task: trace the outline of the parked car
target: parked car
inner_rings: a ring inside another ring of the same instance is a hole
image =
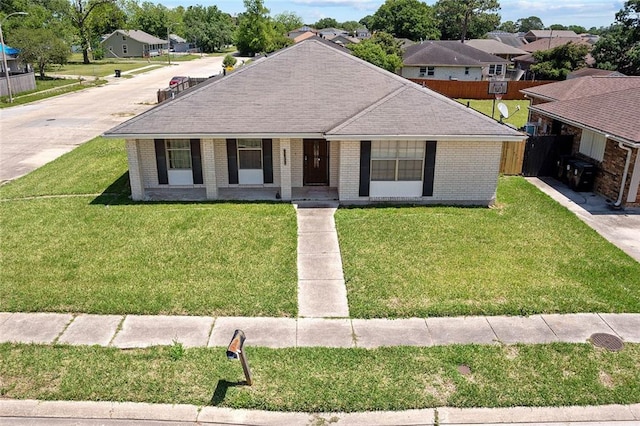
[[[188,81],[189,79],[188,77],[180,76],[175,76],[170,80],[169,87],[173,87],[174,86]]]

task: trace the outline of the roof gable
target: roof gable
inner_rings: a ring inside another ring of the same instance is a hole
[[[522,138],[521,134],[428,89],[424,89],[406,79],[375,66],[327,44],[336,44],[316,39],[309,39],[258,60],[225,77],[210,80],[172,100],[161,104],[109,130],[105,135],[115,137],[190,137],[233,137],[237,135],[303,135],[346,134],[337,131],[350,132],[358,127],[377,119],[375,114],[384,114],[386,118],[368,130],[379,135],[395,134],[402,128],[417,135],[433,135],[433,126],[450,127],[448,134],[491,134],[502,139]],[[403,117],[398,121],[390,121],[394,117]],[[344,124],[350,120],[352,128]]]

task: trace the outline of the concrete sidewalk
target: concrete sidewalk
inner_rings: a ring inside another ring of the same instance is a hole
[[[526,424],[530,426],[535,425],[631,425],[640,423],[640,404],[573,407],[457,408],[444,407],[431,409],[421,409],[392,412],[328,413],[290,413],[253,410],[237,410],[206,406],[135,403],[14,400],[0,400],[0,418],[3,425],[42,424],[50,425],[63,424],[106,425],[140,424],[189,425],[197,424],[234,425],[325,425],[332,424],[337,426],[374,425],[490,425]]]
[[[175,340],[187,347],[218,347],[227,345],[235,329],[242,329],[247,335],[247,345],[275,348],[309,347],[373,348],[383,346],[433,346],[455,344],[497,344],[566,342],[583,343],[594,333],[608,333],[620,337],[624,342],[640,343],[640,314],[548,314],[525,317],[494,316],[454,317],[440,318],[378,319],[276,318],[264,317],[204,317],[186,316],[104,315],[40,313],[0,313],[0,342],[112,346],[120,348],[132,348],[159,345],[171,345]]]

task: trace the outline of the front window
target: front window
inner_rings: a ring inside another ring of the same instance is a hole
[[[427,75],[430,76],[434,76],[435,74],[435,67],[431,66],[429,67],[427,67]]]
[[[422,181],[424,153],[424,142],[418,141],[373,141],[372,146],[371,181]]]
[[[502,73],[502,64],[493,64],[489,66],[489,74],[494,75],[501,75]]]
[[[260,139],[238,139],[238,155],[239,169],[262,169],[262,143]]]
[[[190,140],[188,140],[171,139],[166,141],[167,159],[169,169],[192,169],[191,158]]]
[[[126,44],[123,44],[122,46],[122,50],[123,54],[127,54],[128,52],[128,48]]]
[[[427,67],[420,67],[419,72],[420,76],[425,76],[427,72]]]

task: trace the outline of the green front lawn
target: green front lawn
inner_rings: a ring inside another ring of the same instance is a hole
[[[224,348],[198,348],[182,350],[176,347],[158,347],[125,351],[113,348],[0,344],[0,398],[56,400],[126,401],[177,404],[215,405],[224,407],[307,412],[385,410],[400,410],[443,406],[466,407],[554,406],[640,403],[640,345],[627,344],[623,351],[615,353],[597,349],[587,344],[565,344],[494,346],[446,346],[425,348],[397,347],[372,350],[357,349],[306,348],[274,349],[247,347],[246,352],[255,382],[251,387],[240,385],[244,378],[239,362],[227,360]],[[471,375],[463,375],[457,370],[462,364],[470,367]]]
[[[296,219],[293,207],[288,204],[182,203],[131,203],[127,198],[126,160],[123,141],[98,138],[26,176],[0,188],[0,227],[4,236],[0,240],[0,311],[62,311],[66,312],[215,315],[293,316],[297,313]]]
[[[84,64],[81,62],[70,62],[62,66],[58,65],[53,66],[47,69],[47,72],[60,75],[64,75],[98,77],[102,77],[114,75],[116,68],[123,72],[133,70],[151,65],[160,66],[160,61],[152,63],[146,60],[138,60],[138,61],[126,59],[119,60],[117,59],[107,59],[99,61],[93,61],[89,64]]]
[[[28,103],[56,96],[67,93],[83,90],[87,88],[102,85],[107,81],[98,79],[87,81],[81,81],[73,79],[66,79],[46,78],[44,79],[36,78],[36,89],[32,91],[22,92],[13,96],[13,103],[9,103],[9,96],[3,96],[0,100],[0,108],[4,108]]]
[[[414,207],[346,208],[337,210],[336,219],[351,312],[352,317],[410,317],[472,315],[513,315],[558,312],[640,312],[640,264],[605,240],[571,213],[520,177],[507,177],[499,180],[497,207],[492,208]]]

